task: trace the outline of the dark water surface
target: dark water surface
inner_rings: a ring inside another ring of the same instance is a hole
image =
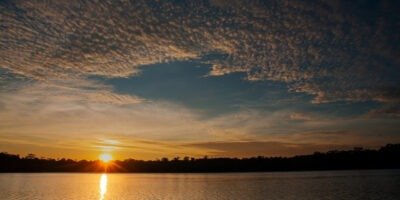
[[[90,174],[34,173],[24,174],[20,173],[0,174],[0,200],[37,200],[88,200],[92,199],[105,200],[120,200],[124,199],[141,200],[155,200],[159,199],[182,200],[271,200],[373,200],[400,200],[400,170],[369,170],[367,171],[336,171],[314,172],[282,172],[260,173],[220,173],[214,174],[210,173],[200,174]]]

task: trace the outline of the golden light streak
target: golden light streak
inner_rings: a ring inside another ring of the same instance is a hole
[[[100,187],[99,185],[100,193],[100,200],[104,200],[106,192],[107,192],[107,174],[102,174],[100,178]]]

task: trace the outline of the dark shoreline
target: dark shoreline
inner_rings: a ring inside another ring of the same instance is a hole
[[[214,171],[206,172],[105,172],[107,171],[99,172],[67,172],[63,171],[57,172],[36,171],[28,172],[30,171],[16,172],[0,172],[0,174],[149,174],[147,175],[156,174],[200,174],[198,175],[205,174],[240,174],[263,173],[292,173],[290,172],[296,173],[311,172],[309,173],[316,172],[347,172],[345,171],[352,172],[357,171],[361,172],[374,171],[400,171],[400,168],[378,168],[376,169],[347,169],[325,170],[303,170],[281,171],[228,171],[222,172],[224,171],[218,172]]]
[[[0,153],[0,173],[105,173],[103,172],[112,173],[235,173],[258,172],[284,172],[307,171],[354,170],[396,169],[400,169],[400,144],[389,144],[376,150],[357,148],[352,149],[354,150],[342,151],[335,150],[322,153],[318,152],[308,155],[302,155],[290,157],[265,157],[261,156],[248,158],[192,158],[186,157],[182,159],[177,157],[171,160],[165,158],[158,160],[148,160],[148,161],[129,159],[121,161],[118,160],[105,164],[100,161],[92,161],[82,160],[78,161],[69,159],[50,159],[38,158],[31,154],[25,157],[6,153]]]

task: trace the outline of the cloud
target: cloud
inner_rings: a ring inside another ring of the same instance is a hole
[[[73,77],[96,75],[108,77],[125,77],[137,74],[141,66],[173,60],[198,59],[212,65],[210,75],[217,76],[237,72],[245,72],[249,81],[265,80],[280,81],[288,84],[290,91],[307,93],[314,96],[313,103],[323,103],[335,101],[399,101],[399,89],[398,68],[400,64],[398,27],[396,18],[396,2],[379,2],[370,10],[366,10],[364,3],[339,1],[332,2],[318,1],[309,2],[297,1],[255,1],[249,2],[235,1],[187,2],[183,3],[142,1],[96,1],[66,1],[3,1],[1,8],[2,29],[1,33],[0,66],[20,75],[39,80],[66,79]],[[224,57],[201,59],[206,55],[219,53]]]
[[[222,157],[226,156],[231,157],[247,157],[260,155],[263,156],[288,156],[308,154],[318,151],[322,152],[337,149],[351,149],[356,146],[375,148],[385,144],[389,141],[392,142],[396,142],[400,141],[400,137],[395,135],[388,135],[370,134],[356,130],[351,130],[337,131],[333,129],[329,131],[306,131],[305,129],[301,129],[294,133],[286,134],[268,134],[268,137],[264,137],[260,136],[256,138],[247,137],[247,139],[228,139],[203,142],[193,142],[182,145],[185,147],[192,147],[201,149],[209,155],[211,156]]]
[[[343,145],[311,144],[307,143],[303,144],[295,143],[289,143],[269,141],[246,141],[242,142],[219,142],[197,143],[190,144],[187,146],[191,146],[205,149],[209,154],[210,156],[221,157],[240,157],[263,156],[288,156],[309,154],[318,151],[326,151],[334,149],[351,149],[352,146]]]
[[[0,65],[18,74],[40,80],[64,79],[74,76],[101,75],[108,77],[124,77],[133,75],[137,72],[138,66],[171,60],[193,58],[197,56],[197,52],[193,52],[186,46],[176,41],[181,37],[176,23],[178,19],[171,21],[162,17],[167,13],[162,13],[158,17],[155,10],[144,2],[109,1],[99,2],[70,1],[66,2],[61,1],[41,2],[8,1],[2,4],[2,19],[1,48],[0,53],[3,59]]]
[[[72,84],[68,83],[66,88],[56,85],[51,86],[47,84],[37,83],[29,86],[25,86],[9,93],[0,93],[0,104],[1,108],[0,117],[0,151],[10,151],[23,154],[30,152],[39,153],[46,156],[96,159],[99,152],[109,150],[116,154],[121,158],[133,157],[143,159],[153,159],[157,157],[178,155],[180,149],[172,146],[185,141],[201,141],[207,138],[207,134],[198,114],[184,107],[167,102],[153,101],[144,101],[131,96],[118,96],[114,93],[109,91],[107,85],[102,88],[98,84],[75,82],[78,88],[71,88]],[[196,150],[186,150],[186,154],[197,155]],[[81,89],[85,84],[87,92]]]
[[[61,105],[61,102],[71,104],[99,103],[108,104],[124,105],[140,103],[145,100],[133,95],[128,95],[118,94],[113,91],[112,87],[100,83],[95,81],[91,81],[84,79],[75,79],[71,80],[44,82],[27,81],[23,82],[5,82],[6,87],[0,95],[3,99],[3,101],[27,103],[34,103],[42,105],[56,103]]]
[[[389,104],[400,103],[400,88],[392,87],[371,88],[357,89],[348,88],[348,83],[340,82],[335,84],[346,84],[342,86],[338,85],[332,85],[330,87],[323,83],[319,84],[305,83],[300,83],[296,84],[290,88],[291,91],[300,92],[304,92],[310,94],[314,96],[312,102],[317,104],[322,103],[326,103],[338,101],[360,102],[373,101]]]
[[[313,117],[307,114],[303,113],[295,112],[297,113],[294,113],[290,114],[289,118],[293,120],[303,121],[307,121],[315,119]]]
[[[400,130],[397,125],[399,121],[395,118],[391,119],[381,119],[382,116],[373,118],[367,118],[363,116],[334,116],[321,113],[305,112],[295,112],[291,110],[266,111],[252,110],[243,110],[238,112],[221,116],[211,119],[207,122],[209,129],[210,141],[231,141],[235,142],[246,141],[273,141],[287,143],[305,143],[335,145],[345,144],[350,146],[354,144],[368,144],[370,145],[383,144],[389,141],[399,141],[398,131]]]
[[[91,158],[96,159],[99,151],[111,151],[124,158],[131,157],[145,159],[151,159],[164,156],[202,156],[206,153],[210,155],[231,156],[278,155],[279,151],[269,150],[274,148],[282,150],[281,155],[288,155],[296,151],[305,153],[330,147],[336,147],[340,145],[352,146],[359,143],[368,145],[383,144],[389,141],[399,141],[399,137],[390,133],[398,131],[397,120],[384,122],[384,128],[380,127],[382,123],[373,118],[349,119],[334,118],[305,112],[294,112],[290,110],[268,111],[251,110],[245,109],[234,113],[213,117],[204,118],[201,111],[190,109],[181,105],[159,101],[137,101],[133,99],[134,103],[112,99],[112,103],[102,100],[89,100],[92,95],[89,88],[95,88],[92,93],[96,94],[100,90],[107,91],[110,87],[83,81],[75,84],[88,90],[82,93],[81,89],[74,90],[69,87],[74,84],[68,83],[68,88],[63,88],[58,85],[50,88],[48,84],[37,83],[9,93],[0,93],[0,104],[2,108],[0,115],[0,147],[9,151],[14,150],[18,153],[25,153],[29,150],[46,155],[57,157],[63,156],[63,152],[68,151],[68,156],[75,158]],[[223,149],[224,143],[235,143]],[[292,148],[296,143],[300,147]],[[89,157],[81,153],[86,151]],[[52,148],[52,153],[45,153]]]
[[[370,110],[367,114],[367,117],[377,118],[381,117],[386,118],[400,118],[400,106],[395,104],[391,104],[393,105],[387,105],[380,108]]]

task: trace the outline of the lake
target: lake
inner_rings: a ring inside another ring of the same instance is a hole
[[[88,200],[92,199],[103,200],[155,200],[159,199],[178,200],[266,200],[375,200],[400,200],[400,170],[365,170],[363,171],[335,171],[313,172],[278,172],[256,173],[228,173],[180,174],[97,174],[63,173],[12,173],[0,174],[0,200],[37,200]]]

